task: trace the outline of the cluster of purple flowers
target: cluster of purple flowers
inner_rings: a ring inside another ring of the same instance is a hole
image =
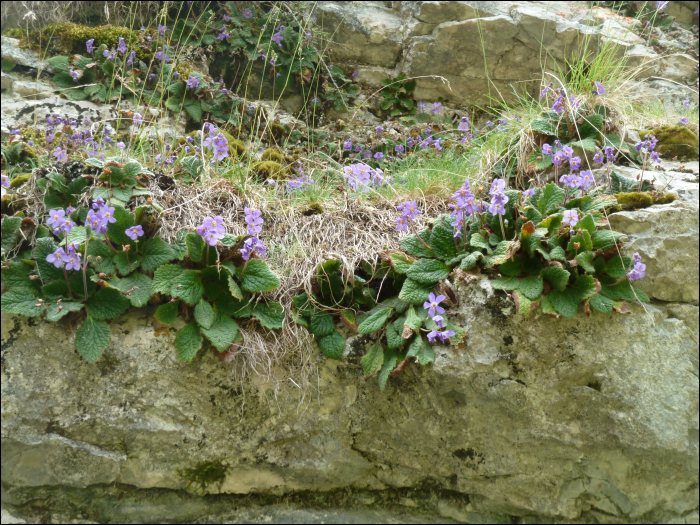
[[[186,85],[188,89],[193,89],[198,87],[200,82],[200,81],[199,77],[192,75],[190,75]]]
[[[635,150],[639,153],[643,154],[645,162],[647,157],[652,160],[660,163],[661,161],[659,154],[655,149],[658,141],[654,135],[646,135],[645,138],[646,140],[635,143]]]
[[[606,146],[603,151],[604,152],[599,152],[594,155],[593,159],[596,164],[603,164],[604,161],[611,164],[616,161],[615,151],[614,147],[610,146]]]
[[[304,174],[302,169],[298,167],[299,176],[298,178],[291,180],[287,182],[287,190],[290,191],[297,190],[301,190],[305,186],[313,186],[314,180],[309,178],[308,176]]]
[[[75,227],[76,223],[69,217],[73,210],[71,207],[66,210],[58,209],[52,209],[48,211],[49,218],[47,221],[48,224],[53,230],[54,235],[59,235],[61,231],[68,233]]]
[[[230,38],[230,34],[226,32],[226,27],[224,26],[223,25],[217,37],[218,40],[221,41],[228,40],[226,39]]]
[[[46,261],[52,264],[57,268],[65,267],[66,270],[81,270],[81,258],[80,254],[77,250],[79,246],[77,243],[69,243],[67,253],[61,246],[54,252],[46,257]]]
[[[211,217],[207,216],[201,225],[196,228],[196,232],[211,246],[216,246],[219,240],[223,239],[226,232],[223,219],[221,216]]]
[[[506,183],[504,179],[494,179],[491,186],[489,193],[491,196],[491,202],[488,209],[492,215],[505,215],[505,206],[509,200],[505,193],[505,189]]]
[[[208,136],[204,140],[201,147],[205,150],[209,149],[213,149],[214,153],[214,159],[218,161],[222,160],[228,156],[228,141],[224,135],[219,131],[217,127],[206,122],[203,127],[203,131],[208,131]]]
[[[266,248],[262,242],[256,235],[262,231],[262,225],[264,221],[261,217],[261,211],[253,208],[246,207],[244,208],[245,216],[245,221],[247,225],[247,230],[251,237],[246,240],[241,250],[241,257],[247,261],[255,253],[261,256],[264,256],[266,252]]]
[[[451,330],[444,330],[444,319],[440,314],[445,313],[445,309],[438,305],[447,298],[443,295],[434,296],[436,295],[432,292],[424,304],[424,309],[428,310],[428,314],[436,324],[437,328],[430,331],[427,335],[428,340],[433,344],[438,338],[442,344],[448,341],[450,337],[454,336],[455,332]]]
[[[102,198],[100,197],[93,199],[92,208],[88,213],[85,220],[85,225],[90,225],[95,233],[102,234],[107,232],[109,223],[114,223],[117,221],[114,217],[114,207],[107,206]]]
[[[362,163],[357,163],[344,167],[344,176],[347,181],[349,186],[355,191],[362,192],[368,192],[370,186],[382,186],[391,182],[391,178],[384,175],[383,171],[378,168],[373,168],[366,164]]]
[[[641,263],[642,259],[639,253],[635,252],[633,256],[633,261],[634,265],[632,270],[627,273],[628,277],[632,281],[645,277],[646,264]]]
[[[477,212],[482,211],[484,208],[482,203],[476,201],[475,197],[471,191],[471,187],[469,181],[465,180],[465,184],[452,195],[452,199],[457,202],[448,206],[453,209],[452,216],[455,219],[452,225],[455,229],[455,238],[460,238],[462,234],[462,230],[466,220],[466,218]]]
[[[408,231],[408,225],[410,220],[415,219],[422,213],[418,208],[416,201],[406,201],[401,205],[397,207],[397,210],[402,212],[402,216],[395,221],[397,231]]]

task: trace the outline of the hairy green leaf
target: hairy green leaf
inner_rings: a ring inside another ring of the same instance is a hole
[[[143,307],[148,303],[151,297],[151,292],[153,281],[147,276],[139,273],[135,273],[123,279],[114,279],[109,282],[110,286],[116,288],[126,295],[130,301],[132,306],[137,307]]]
[[[75,338],[75,345],[78,352],[86,361],[92,363],[98,360],[102,354],[102,351],[108,347],[111,339],[111,332],[109,326],[104,321],[94,319],[88,315],[88,316],[77,331]]]
[[[555,266],[550,266],[542,270],[541,275],[545,280],[549,282],[553,289],[562,292],[564,291],[568,282],[570,275],[568,271],[562,268]]]
[[[44,306],[37,302],[37,298],[35,294],[28,290],[22,289],[11,290],[2,295],[0,299],[1,310],[7,313],[23,315],[29,317],[35,317],[41,315],[44,310]]]
[[[168,243],[157,237],[153,237],[145,242],[142,249],[143,260],[141,265],[143,270],[148,273],[153,273],[161,266],[167,263],[176,257],[175,253]]]
[[[319,348],[325,357],[337,360],[341,358],[345,347],[345,339],[336,330],[334,332],[326,336],[319,338],[317,341]]]
[[[130,301],[119,292],[119,290],[112,288],[101,288],[98,292],[93,295],[86,304],[87,313],[93,318],[97,320],[102,320],[113,319],[124,313],[130,307]]]
[[[160,293],[173,296],[173,288],[175,288],[175,282],[185,270],[181,267],[176,265],[163,265],[155,271],[151,290],[151,294]]]
[[[429,258],[435,256],[432,250],[424,245],[429,243],[431,234],[430,230],[426,229],[418,233],[418,234],[425,244],[420,241],[416,235],[410,235],[401,239],[400,242],[401,249],[407,254],[414,257],[421,258],[425,257]]]
[[[381,329],[386,321],[393,312],[393,308],[381,308],[370,315],[358,326],[358,334],[368,334]]]
[[[429,295],[433,289],[433,285],[428,285],[416,282],[408,277],[404,282],[398,299],[410,304],[421,304],[428,300]]]
[[[523,295],[527,298],[532,301],[537,300],[540,296],[543,290],[543,281],[541,277],[537,276],[531,276],[520,279],[519,288]]]
[[[210,329],[215,320],[216,314],[212,306],[206,301],[202,299],[197,304],[194,310],[194,315],[195,319],[200,327]]]
[[[380,389],[382,391],[384,391],[390,372],[396,367],[397,363],[397,354],[396,350],[392,349],[388,349],[384,351],[384,359],[378,377]]]
[[[427,284],[434,284],[446,278],[450,272],[449,268],[443,263],[434,259],[420,259],[412,265],[406,273],[408,277],[420,283]]]
[[[188,324],[179,331],[175,340],[175,344],[178,356],[181,362],[191,362],[197,352],[201,347],[203,339],[199,329],[196,323],[194,322]]]
[[[368,353],[362,357],[361,362],[366,377],[370,376],[381,369],[384,361],[384,352],[382,347],[378,344],[374,344]]]
[[[211,326],[208,329],[200,325],[200,330],[215,347],[220,352],[226,351],[231,345],[238,334],[238,325],[234,320],[221,312],[216,312],[215,318]]]
[[[261,325],[269,329],[278,329],[282,328],[284,321],[284,316],[285,318],[283,307],[278,303],[271,303],[267,304],[259,301],[253,308],[252,315],[254,317],[259,321]]]
[[[197,271],[191,270],[185,270],[176,279],[171,293],[172,297],[182,299],[191,306],[196,305],[202,297],[204,293],[204,288],[201,281],[200,275]]]
[[[271,291],[280,285],[279,279],[267,266],[263,261],[256,259],[250,259],[247,263],[241,274],[241,284],[242,288],[254,293]]]
[[[577,311],[580,300],[580,294],[575,290],[571,289],[567,289],[563,291],[553,290],[548,297],[552,305],[557,312],[565,317],[570,319],[574,317]]]
[[[172,325],[177,317],[178,313],[179,303],[180,302],[177,301],[173,302],[169,302],[165,304],[159,306],[155,313],[155,319],[160,323],[166,325]]]

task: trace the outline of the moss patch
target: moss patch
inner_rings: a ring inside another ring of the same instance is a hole
[[[271,148],[264,151],[261,157],[261,161],[273,161],[282,164],[284,161],[284,155],[279,148]]]
[[[123,37],[128,47],[133,47],[139,39],[139,33],[128,28],[108,25],[97,27],[93,27],[67,22],[50,24],[40,30],[36,29],[30,30],[28,36],[26,31],[17,36],[21,41],[22,46],[47,51],[50,56],[55,55],[78,54],[85,56],[86,52],[86,41],[91,38],[95,39],[96,46],[106,44],[109,48],[118,46],[119,37]],[[140,55],[137,49],[137,56],[143,59]]]
[[[20,187],[26,183],[31,177],[31,173],[27,173],[25,174],[19,175],[13,178],[10,182],[10,188],[11,188],[15,189]]]
[[[668,193],[663,195],[640,192],[631,192],[627,193],[619,193],[615,194],[618,204],[617,206],[613,207],[611,211],[620,211],[635,210],[648,207],[657,204],[667,204],[674,201],[678,198],[675,194]]]
[[[193,467],[178,471],[179,476],[188,482],[187,489],[193,486],[199,489],[200,491],[205,492],[208,486],[214,484],[221,486],[225,479],[229,467],[221,462],[202,462]]]
[[[692,130],[687,127],[681,126],[662,126],[649,130],[642,130],[638,132],[642,138],[648,134],[653,135],[657,138],[658,142],[656,149],[661,155],[664,160],[671,160],[676,157],[680,160],[698,160],[698,137]]]
[[[290,169],[277,162],[271,161],[262,161],[256,163],[251,166],[251,169],[258,175],[265,178],[282,179],[287,178],[290,173]]]

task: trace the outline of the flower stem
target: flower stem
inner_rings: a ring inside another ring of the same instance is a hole
[[[499,218],[501,226],[502,232],[502,236],[503,240],[506,240],[506,236],[504,224],[503,220],[503,216],[499,214]]]
[[[607,175],[610,191],[611,195],[613,195],[613,191],[612,187],[610,169],[610,162],[606,163],[607,167]]]
[[[68,289],[69,294],[71,297],[73,296],[72,292],[70,288],[70,285],[67,273],[67,271],[64,267],[64,276]]]
[[[407,217],[410,225],[413,232],[421,243],[429,250],[432,251],[432,248],[423,241],[423,240],[418,234],[415,229],[415,227],[410,218]]]

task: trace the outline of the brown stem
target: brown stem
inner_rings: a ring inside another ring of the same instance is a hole
[[[613,191],[612,187],[610,171],[610,164],[608,161],[607,166],[607,175],[610,191],[611,195],[613,195]]]
[[[429,250],[432,251],[432,248],[426,244],[416,231],[414,225],[409,217],[407,217],[408,220],[410,225],[413,232],[421,243]]]
[[[67,273],[67,271],[64,267],[64,276],[68,289],[69,294],[72,298],[73,295],[72,292],[70,288],[70,285]]]

